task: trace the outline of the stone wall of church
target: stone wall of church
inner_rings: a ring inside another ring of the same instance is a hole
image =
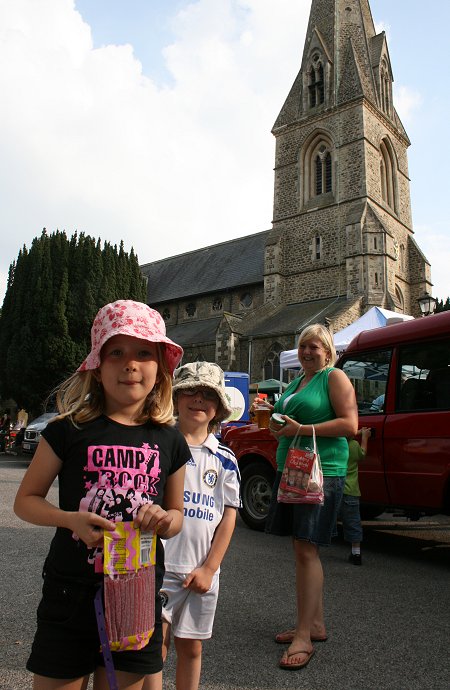
[[[204,361],[215,362],[215,354],[216,348],[215,343],[207,343],[209,344],[200,345],[188,346],[184,348],[183,360],[182,361],[183,364],[191,362],[200,361]]]
[[[408,240],[411,224],[411,213],[407,155],[408,139],[394,129],[392,124],[370,104],[362,100],[330,113],[317,113],[284,129],[277,137],[275,174],[274,227],[277,239],[266,253],[266,300],[289,302],[346,294],[349,298],[365,295],[366,307],[376,304],[414,314],[416,309],[412,286],[420,274],[426,275],[425,263],[417,255],[409,266]],[[305,153],[315,132],[323,132],[335,145],[333,168],[334,177],[333,192],[307,199],[308,158]],[[395,209],[391,209],[382,198],[380,167],[380,144],[385,138],[393,162],[394,177]],[[358,204],[369,198],[374,204],[379,220],[358,218]],[[355,209],[353,227],[360,222],[357,233],[348,231],[348,218],[352,217],[352,201]],[[314,255],[320,237],[320,259]],[[340,203],[335,203],[338,188]]]
[[[280,259],[282,279],[281,301],[288,303],[323,298],[346,293],[346,276],[345,261],[346,245],[345,230],[336,226],[336,213],[345,218],[345,209],[333,205],[310,213],[304,213],[283,223],[284,230],[281,241]],[[316,256],[319,248],[320,256]]]
[[[411,216],[410,191],[407,152],[408,142],[393,129],[386,120],[371,107],[366,105],[364,109],[365,149],[366,164],[365,171],[367,195],[381,206],[392,213],[387,205],[383,200],[381,190],[380,159],[380,144],[383,139],[387,139],[393,151],[393,162],[395,181],[395,189],[396,203],[395,214],[403,224],[410,228],[412,223]]]
[[[225,312],[237,314],[246,314],[258,307],[262,306],[264,299],[264,290],[263,283],[255,285],[239,287],[229,292],[220,292],[200,295],[162,304],[150,305],[159,311],[165,320],[166,326],[171,326],[191,322],[200,321],[221,316]]]
[[[271,337],[255,338],[251,341],[251,346],[252,362],[250,376],[252,382],[265,379],[264,365],[268,356],[274,349],[280,350],[289,350],[295,348],[295,335],[293,335],[282,336],[275,338]],[[246,349],[247,361],[242,363],[241,371],[248,371],[248,343],[246,343]]]
[[[362,298],[358,299],[351,305],[346,304],[345,308],[341,310],[341,312],[335,315],[331,321],[327,324],[330,331],[333,334],[341,330],[358,319],[364,312],[364,304]]]

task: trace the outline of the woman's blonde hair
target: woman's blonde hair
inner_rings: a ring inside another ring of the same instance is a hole
[[[318,338],[321,342],[328,355],[328,359],[326,362],[326,366],[334,366],[337,358],[337,355],[332,335],[328,329],[321,324],[311,324],[304,329],[301,333],[298,342],[298,347],[304,343],[304,342],[313,338]]]
[[[75,425],[91,421],[103,414],[105,407],[105,400],[103,388],[95,373],[99,370],[87,370],[74,373],[58,387],[54,393],[59,414],[55,419],[69,417]],[[163,345],[155,344],[158,355],[158,367],[155,385],[148,395],[138,416],[135,421],[140,424],[150,421],[159,424],[173,424],[172,379],[162,352]]]

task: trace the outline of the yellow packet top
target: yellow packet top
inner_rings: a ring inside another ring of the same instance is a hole
[[[112,575],[124,574],[137,571],[144,567],[155,564],[156,558],[156,535],[152,532],[141,532],[140,528],[135,528],[133,522],[120,522],[115,524],[115,530],[111,532],[104,530],[104,563],[103,570],[105,574]]]

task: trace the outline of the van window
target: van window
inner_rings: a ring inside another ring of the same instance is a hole
[[[384,401],[392,352],[390,349],[358,355],[353,355],[344,361],[342,368],[350,379],[355,389],[359,414],[375,414],[384,411]]]
[[[401,376],[396,403],[396,410],[401,412],[427,410],[450,410],[450,339],[433,342],[427,342],[426,347],[422,344],[404,346],[399,349],[399,359]]]

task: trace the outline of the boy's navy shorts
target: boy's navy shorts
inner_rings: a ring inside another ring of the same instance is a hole
[[[67,582],[62,578],[55,578],[45,575],[41,599],[37,612],[37,629],[32,648],[26,667],[30,672],[46,677],[62,679],[79,678],[93,673],[97,666],[104,666],[100,645],[94,606],[95,586],[82,583]],[[112,653],[115,670],[143,675],[158,673],[163,668],[162,651],[161,599],[156,595],[155,630],[148,644],[143,649],[118,652]],[[151,603],[142,601],[142,605],[151,605]]]

